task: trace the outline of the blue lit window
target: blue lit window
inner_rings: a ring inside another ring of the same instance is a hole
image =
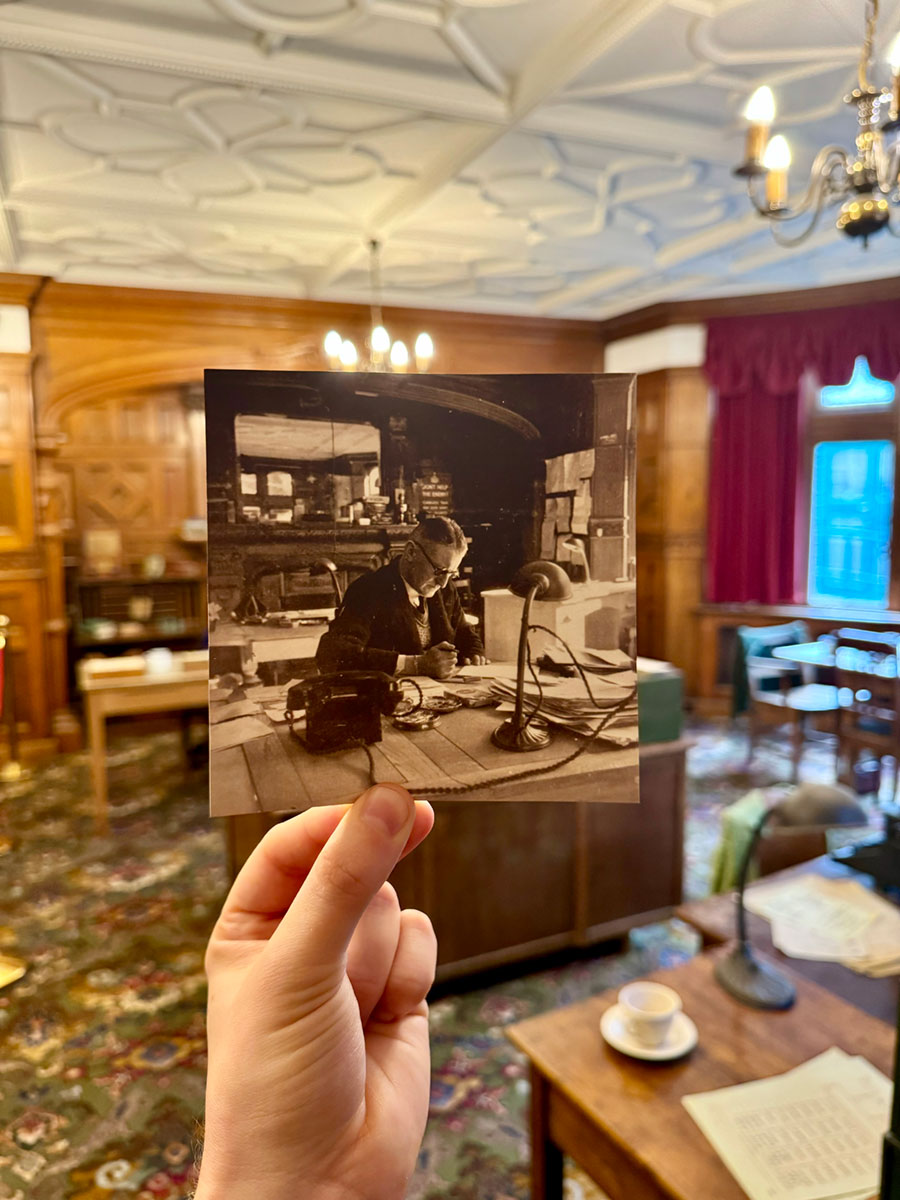
[[[862,441],[830,441],[817,444],[814,449],[813,465],[808,594],[810,604],[817,605],[843,604],[859,607],[886,608],[888,601],[891,529],[895,452],[892,441],[866,440]]]
[[[825,409],[842,409],[883,408],[891,405],[895,397],[895,389],[893,384],[887,381],[875,378],[872,374],[867,360],[863,355],[856,358],[851,379],[847,384],[823,387],[820,392],[820,406]]]

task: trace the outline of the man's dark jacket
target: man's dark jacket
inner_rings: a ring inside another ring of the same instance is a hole
[[[319,671],[326,673],[348,670],[376,670],[391,674],[396,671],[398,655],[416,655],[423,652],[417,629],[414,612],[404,582],[399,573],[399,560],[395,559],[384,567],[360,577],[352,583],[328,630],[320,639],[316,660]],[[430,623],[429,648],[443,641],[456,645],[459,660],[483,654],[482,642],[466,622],[455,587],[450,583],[426,600]]]

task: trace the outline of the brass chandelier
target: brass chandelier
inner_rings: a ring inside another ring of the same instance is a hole
[[[368,242],[371,298],[370,307],[371,328],[362,354],[353,342],[336,330],[329,331],[324,340],[324,350],[331,369],[349,371],[368,371],[406,373],[410,366],[410,355],[405,343],[400,340],[393,341],[383,323],[381,304],[380,243],[373,239]],[[430,335],[424,331],[417,336],[414,348],[415,370],[425,372],[429,369],[434,353],[434,344]]]
[[[748,122],[745,160],[734,173],[746,179],[750,200],[758,212],[769,220],[774,238],[780,245],[795,246],[806,240],[816,228],[825,210],[839,204],[835,228],[866,246],[870,237],[884,230],[900,237],[891,224],[892,209],[900,203],[900,143],[895,136],[900,127],[900,36],[894,41],[889,55],[893,76],[892,87],[879,87],[869,82],[880,0],[867,0],[865,34],[859,62],[857,87],[843,99],[857,112],[858,130],[854,152],[837,145],[823,146],[814,159],[805,195],[794,203],[788,200],[788,170],[792,159],[789,145],[781,134],[768,139],[775,116],[775,101],[770,87],[760,87],[751,97],[744,114]],[[805,217],[806,221],[799,233],[785,233],[783,224]]]

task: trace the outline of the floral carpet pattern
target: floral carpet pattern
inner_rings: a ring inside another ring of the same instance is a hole
[[[29,964],[23,979],[0,990],[0,1200],[183,1200],[191,1194],[193,1161],[203,1109],[205,1066],[203,949],[227,887],[223,828],[208,818],[206,771],[186,767],[177,734],[138,735],[132,726],[110,742],[111,833],[99,838],[92,831],[87,761],[83,754],[57,759],[20,784],[0,786],[0,954],[19,956]],[[409,1200],[528,1200],[527,1068],[502,1031],[510,1022],[565,1004],[686,958],[696,951],[696,938],[685,926],[673,921],[634,931],[624,952],[568,964],[438,1000],[432,1005],[433,1085],[431,1116]],[[774,739],[761,745],[752,773],[744,769],[745,740],[727,727],[708,724],[690,728],[686,874],[688,895],[705,895],[720,811],[751,788],[787,779],[788,747]],[[831,749],[813,745],[805,757],[803,775],[809,779],[833,779]],[[587,1200],[600,1194],[572,1167],[565,1182],[569,1200]]]

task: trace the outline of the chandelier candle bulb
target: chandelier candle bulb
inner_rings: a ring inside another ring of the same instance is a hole
[[[788,169],[791,163],[791,152],[786,139],[781,135],[777,135],[769,142],[762,161],[766,169],[766,201],[770,209],[782,208],[786,203],[788,192]]]
[[[358,355],[354,343],[348,339],[343,341],[340,352],[340,361],[342,369],[350,372],[356,368],[358,360]]]
[[[422,332],[417,337],[414,348],[414,352],[417,370],[421,372],[427,371],[429,367],[434,354],[434,347],[432,339],[427,332]]]
[[[889,48],[887,57],[892,74],[892,94],[890,114],[890,121],[896,121],[900,116],[900,33],[893,40]]]
[[[775,117],[775,105],[773,93],[769,87],[762,86],[755,91],[747,104],[744,115],[749,124],[747,132],[745,159],[747,163],[757,163],[761,161],[768,141],[770,129]]]
[[[407,370],[409,363],[409,354],[405,343],[401,341],[397,341],[391,346],[390,355],[390,362],[392,370],[399,373],[403,373]]]
[[[340,334],[335,330],[331,330],[326,335],[324,342],[324,349],[329,362],[330,367],[334,369],[340,366],[342,344],[343,346],[343,340]]]

